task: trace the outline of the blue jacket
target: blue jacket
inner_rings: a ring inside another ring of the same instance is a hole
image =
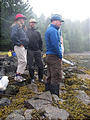
[[[62,58],[62,50],[60,41],[60,37],[58,33],[58,29],[60,29],[58,27],[52,24],[47,28],[47,30],[45,34],[46,47],[47,49],[46,54],[52,54],[58,56],[61,60]]]
[[[27,48],[29,39],[28,38],[26,34],[26,32],[25,32],[23,27],[19,27],[19,25],[17,24],[11,27],[11,39],[13,42],[14,47],[15,45],[19,46],[23,45],[26,49]]]

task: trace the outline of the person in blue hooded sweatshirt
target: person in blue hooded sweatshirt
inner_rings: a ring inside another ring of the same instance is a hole
[[[48,90],[50,90],[51,94],[55,94],[59,96],[59,86],[61,81],[62,83],[62,71],[61,73],[62,67],[62,51],[60,36],[58,32],[59,29],[62,23],[63,22],[65,21],[62,20],[62,16],[57,14],[54,14],[51,18],[51,23],[50,25],[47,29],[45,33],[46,49],[46,55],[47,71],[47,79],[45,84],[45,88],[46,92]]]
[[[16,74],[14,80],[18,82],[22,82],[26,80],[24,77],[21,76],[23,75],[26,68],[27,62],[27,52],[28,42],[29,40],[27,36],[26,31],[25,22],[26,18],[23,14],[19,14],[19,13],[15,16],[15,19],[14,24],[12,24],[11,28],[11,32],[10,36],[11,34],[11,39],[13,43],[15,53],[16,53],[17,58],[18,62]]]

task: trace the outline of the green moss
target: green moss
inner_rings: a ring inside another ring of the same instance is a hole
[[[65,109],[68,113],[69,111],[70,115],[69,119],[88,119],[88,117],[90,113],[90,105],[88,106],[84,104],[76,97],[78,93],[78,90],[80,90],[82,85],[86,84],[85,85],[88,87],[86,88],[90,88],[90,80],[88,78],[84,80],[80,78],[77,77],[77,74],[75,75],[74,76],[70,78],[66,78],[65,81],[65,88],[63,87],[60,89],[63,91],[60,95],[60,98],[66,101],[62,102],[60,101],[59,100],[57,104],[56,101],[55,102],[53,98],[52,105],[53,105],[60,108],[61,109]],[[20,87],[19,91],[15,97],[10,97],[11,103],[9,106],[5,106],[0,108],[0,118],[5,119],[8,115],[9,114],[15,110],[20,109],[22,108],[25,112],[26,108],[24,106],[24,101],[34,96],[35,94],[35,93],[31,91],[31,90],[26,87],[28,86],[22,86],[24,87]],[[36,82],[36,83],[38,87],[38,92],[43,92],[45,90],[45,86],[44,84],[37,81]],[[38,120],[40,120],[40,111],[34,110],[32,113],[33,119]],[[70,56],[66,57],[66,59],[78,62],[79,61],[77,56]],[[90,70],[86,70],[88,69],[82,67],[78,67],[79,70],[83,70],[86,74],[90,75]],[[90,91],[87,89],[85,91],[90,97]],[[68,67],[69,65],[64,64],[63,67]],[[46,79],[45,75],[44,77],[44,81]]]
[[[9,106],[5,106],[0,109],[0,118],[4,119],[5,118],[9,115],[7,114],[9,114],[15,110],[23,108],[24,109],[25,109],[24,106],[24,101],[28,99],[29,98],[30,98],[35,94],[33,92],[29,90],[25,85],[24,87],[22,87],[20,88],[18,93],[17,94],[14,98],[10,98],[11,100],[11,104]]]
[[[62,105],[61,101],[60,103],[59,101],[60,107],[60,108],[64,109],[68,112],[70,113],[70,118],[75,119],[87,119],[87,118],[89,111],[89,107],[81,102],[77,97],[76,97],[78,93],[77,88],[79,90],[81,85],[85,83],[84,82],[82,79],[79,79],[75,76],[71,78],[65,80],[66,86],[66,90],[65,88],[66,92],[65,93],[63,92],[60,96],[60,98],[65,100]],[[88,84],[88,80],[84,81]],[[70,81],[71,83],[71,85],[67,85],[69,84]],[[87,91],[90,93],[88,90]]]
[[[64,108],[68,113],[69,111],[70,117],[71,115],[73,119],[85,119],[85,117],[86,119],[85,114],[87,114],[88,108],[86,105],[79,101],[76,97],[72,96],[68,96],[68,98],[66,99],[67,100],[62,103],[64,104],[60,104],[60,106],[63,110]]]

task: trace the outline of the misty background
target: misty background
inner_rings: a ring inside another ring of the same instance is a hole
[[[43,10],[48,12],[43,14],[41,9],[41,14],[39,14],[39,10],[37,9],[40,7],[40,3],[37,4],[38,8],[34,7],[34,4],[30,3],[30,0],[1,0],[0,3],[1,10],[0,13],[0,33],[0,51],[7,51],[11,49],[13,49],[12,42],[10,39],[10,27],[14,21],[15,16],[17,13],[21,13],[25,15],[27,17],[26,26],[28,26],[28,22],[30,18],[35,18],[37,20],[37,24],[36,26],[40,32],[43,40],[43,49],[45,52],[45,42],[44,38],[45,32],[47,28],[50,23],[50,16],[54,13],[52,12],[48,14],[50,15],[46,14],[50,11],[46,11],[48,10],[48,8],[46,4],[43,5],[46,6],[42,9],[45,9]],[[73,20],[69,18],[71,16],[67,17],[66,18],[64,13],[64,21],[65,21],[62,25],[63,37],[64,41],[64,45],[65,53],[77,52],[81,53],[80,52],[90,51],[90,18],[89,16],[82,20]],[[73,15],[74,14],[76,13],[73,13],[73,9],[71,6],[72,9],[69,9],[69,11],[71,10]],[[59,14],[59,10],[57,13]],[[68,10],[67,13],[68,15]],[[68,4],[70,4],[69,2]],[[80,5],[79,7],[81,7]],[[87,7],[86,5],[85,7]],[[38,12],[35,12],[36,11]],[[82,16],[82,13],[81,14]],[[63,14],[62,15],[63,17]],[[84,17],[84,14],[83,15]]]

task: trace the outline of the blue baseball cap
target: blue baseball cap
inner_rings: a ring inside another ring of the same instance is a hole
[[[56,14],[51,17],[51,22],[55,20],[60,20],[58,21],[64,22],[64,20],[63,20],[61,15]]]

